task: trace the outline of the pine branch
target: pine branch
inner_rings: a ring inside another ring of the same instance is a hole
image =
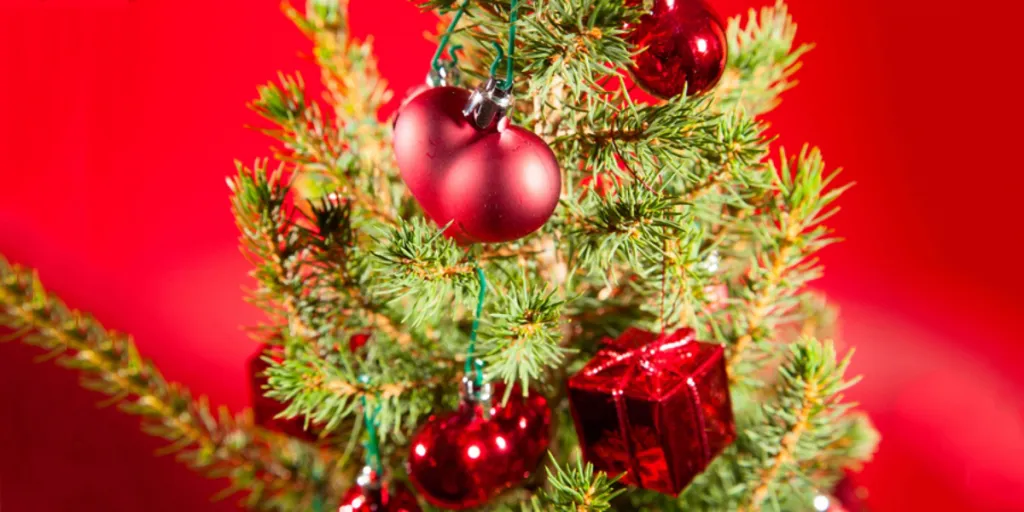
[[[620,188],[614,198],[590,200],[589,207],[571,205],[566,228],[566,237],[576,250],[572,261],[578,266],[584,268],[607,268],[614,263],[623,263],[643,275],[643,269],[662,262],[662,250],[665,240],[684,239],[691,228],[687,225],[687,216],[678,212],[681,204],[678,200],[647,189],[637,184]]]
[[[278,127],[259,130],[283,143],[284,149],[275,148],[276,158],[295,165],[300,172],[303,200],[316,200],[333,192],[349,198],[355,203],[357,213],[384,225],[394,225],[397,221],[398,196],[390,192],[395,176],[390,151],[388,126],[377,121],[377,111],[392,98],[385,81],[380,77],[370,43],[352,40],[347,27],[347,3],[313,1],[304,14],[285,2],[282,10],[314,44],[313,57],[321,69],[321,80],[326,90],[325,98],[332,111],[325,113],[318,102],[307,97],[301,76],[280,75],[280,84],[268,83],[260,88],[259,98],[250,104],[250,108]]]
[[[518,86],[516,92],[524,97],[543,96],[557,82],[576,92],[570,95],[576,97],[599,88],[597,81],[601,77],[627,65],[631,55],[631,47],[625,40],[625,26],[640,16],[640,9],[615,0],[548,0],[542,3],[520,5],[515,66]],[[453,42],[464,47],[466,65],[461,66],[466,75],[478,79],[486,78],[483,73],[495,57],[494,44],[507,47],[508,1],[480,0],[473,2],[467,16],[473,21],[457,32]],[[445,0],[431,0],[422,4],[434,8],[450,8],[452,3]]]
[[[416,218],[390,230],[374,254],[378,267],[375,271],[380,275],[390,277],[389,285],[381,288],[381,293],[390,300],[406,302],[404,321],[416,326],[426,319],[435,317],[451,307],[451,298],[466,293],[475,293],[476,284],[475,265],[468,254],[457,246],[453,240],[444,236],[443,231],[421,219]]]
[[[223,409],[214,414],[204,398],[193,399],[187,389],[166,381],[153,364],[142,358],[129,337],[106,330],[91,317],[69,309],[58,299],[48,294],[35,274],[18,266],[12,266],[0,256],[0,324],[13,330],[14,335],[26,343],[48,350],[63,365],[83,372],[83,387],[106,394],[124,411],[142,417],[143,431],[171,442],[165,452],[176,453],[179,460],[211,477],[228,477],[232,482],[227,494],[243,491],[249,494],[248,505],[262,509],[291,510],[309,503],[315,494],[328,491],[330,475],[335,467],[328,452],[321,453],[310,446],[255,428],[248,413],[235,417]]]
[[[831,231],[821,224],[838,211],[832,204],[847,187],[828,188],[837,173],[827,175],[819,150],[806,148],[795,158],[788,160],[783,152],[781,168],[772,170],[778,186],[778,196],[765,206],[766,214],[756,221],[754,231],[760,248],[755,254],[742,295],[742,301],[734,310],[737,324],[728,361],[729,373],[732,378],[748,374],[737,367],[747,361],[750,348],[773,339],[776,325],[784,321],[787,315],[798,303],[795,297],[805,283],[818,277],[821,272],[816,260],[810,258],[814,253],[835,241],[830,235]]]
[[[365,294],[366,265],[354,248],[355,229],[347,213],[349,205],[343,201],[325,201],[313,210],[313,218],[306,221],[316,227],[304,228],[298,224],[297,213],[287,207],[291,188],[290,178],[286,179],[282,167],[268,173],[263,162],[250,169],[238,164],[238,175],[228,182],[233,194],[233,212],[242,235],[242,247],[256,266],[253,275],[261,285],[253,294],[254,301],[272,314],[284,312],[279,315],[289,327],[289,334],[315,342],[319,337],[331,334],[346,323],[338,320],[342,313],[358,313],[382,332],[404,345],[411,344],[412,338],[389,313],[384,306]]]
[[[508,289],[497,297],[497,304],[492,307],[494,312],[487,316],[489,324],[484,327],[481,334],[481,349],[488,373],[503,380],[510,385],[507,389],[506,396],[511,393],[511,384],[519,381],[524,393],[528,392],[532,380],[544,382],[545,370],[559,368],[566,355],[572,352],[561,345],[563,338],[563,311],[565,301],[555,299],[556,290],[548,288],[542,291],[530,289],[527,280],[517,282],[513,281]]]
[[[744,26],[739,18],[730,19],[727,29],[727,38],[729,45],[729,58],[726,71],[715,91],[717,108],[723,111],[742,111],[751,116],[761,115],[779,106],[781,94],[797,84],[792,78],[800,67],[799,59],[814,47],[808,44],[795,45],[796,26],[783,0],[777,0],[774,6],[749,11],[747,22]]]
[[[326,359],[319,353],[304,346],[295,347],[294,356],[282,362],[272,362],[268,372],[270,388],[268,396],[289,404],[282,416],[300,415],[330,431],[337,430],[344,420],[361,415],[364,400],[377,410],[377,419],[381,434],[402,437],[403,431],[414,428],[422,415],[431,412],[436,405],[435,395],[439,391],[452,391],[459,382],[459,365],[451,359],[436,359],[429,364],[403,350],[375,344],[369,354],[352,357],[343,350]],[[346,425],[352,437],[360,436],[359,423]]]
[[[762,424],[747,430],[759,446],[748,460],[755,471],[755,477],[745,484],[747,491],[738,510],[758,510],[780,485],[800,486],[809,479],[803,474],[801,467],[822,457],[822,452],[842,437],[844,430],[838,420],[851,406],[841,402],[842,392],[855,384],[858,378],[848,380],[844,378],[852,353],[838,361],[832,343],[823,344],[805,339],[790,346],[790,352],[780,371],[781,380],[777,385],[777,400],[764,406]]]
[[[547,468],[548,485],[533,503],[532,510],[541,511],[603,512],[612,508],[611,501],[624,492],[623,488],[615,485],[619,477],[610,478],[604,472],[595,472],[594,467],[578,458],[574,468],[563,467],[552,457],[552,467]]]
[[[736,443],[722,454],[684,492],[677,503],[659,505],[660,510],[732,510],[741,511],[806,509],[815,495],[825,490],[842,475],[843,469],[854,467],[870,458],[877,444],[878,436],[861,415],[851,410],[854,404],[844,402],[842,394],[860,379],[845,377],[852,353],[838,359],[832,343],[803,338],[789,345],[779,371],[780,379],[769,389],[770,394],[747,398],[742,390],[733,389],[733,396],[749,406],[736,409],[739,436]]]

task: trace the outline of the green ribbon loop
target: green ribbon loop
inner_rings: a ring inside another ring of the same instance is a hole
[[[490,68],[490,76],[494,77],[498,67],[503,60],[505,64],[505,79],[499,82],[499,86],[506,91],[510,91],[513,85],[514,71],[513,63],[514,59],[516,32],[516,26],[518,18],[518,14],[519,0],[511,0],[510,5],[509,38],[507,50],[503,51],[497,43],[493,43],[497,51],[497,55]]]
[[[365,464],[371,468],[379,475],[383,475],[383,465],[380,454],[380,449],[377,428],[377,417],[381,408],[378,403],[371,412],[368,401],[364,394],[361,399],[364,423],[367,430],[367,436]],[[363,375],[358,379],[364,384],[369,384],[369,376]]]
[[[454,17],[440,40],[431,62],[431,66],[435,70],[441,69],[440,59],[444,52],[459,21],[465,12],[468,6],[469,0],[463,0]],[[454,52],[462,48],[460,45],[454,45],[449,52],[449,56],[454,64],[458,62]]]
[[[470,333],[470,338],[464,370],[467,375],[473,372],[475,376],[475,388],[478,389],[482,386],[484,381],[483,368],[483,363],[475,358],[475,353],[478,329],[487,290],[487,283],[485,275],[482,269],[477,265],[475,269],[480,286],[475,314]]]

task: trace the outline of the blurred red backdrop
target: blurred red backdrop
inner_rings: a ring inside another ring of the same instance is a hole
[[[801,83],[770,118],[783,144],[794,149],[807,140],[821,146],[831,165],[845,167],[842,180],[859,183],[842,201],[844,211],[833,224],[848,241],[826,252],[827,277],[818,284],[843,306],[844,342],[859,346],[853,369],[866,377],[852,394],[870,412],[885,438],[876,460],[859,475],[875,510],[1024,510],[1024,423],[1018,323],[1024,276],[1016,267],[1022,246],[1017,199],[1024,180],[1015,153],[1021,109],[1008,68],[1020,59],[1014,27],[1022,10],[1019,3],[934,0],[835,2],[790,0],[802,40],[818,43],[799,75]],[[168,377],[237,410],[247,404],[243,361],[255,348],[239,328],[260,319],[242,300],[248,266],[237,250],[224,179],[236,158],[247,161],[266,154],[267,140],[241,127],[255,118],[244,107],[259,83],[273,79],[277,70],[300,69],[311,80],[317,73],[298,55],[309,47],[270,1],[60,0],[0,0],[0,253],[40,270],[44,281],[72,305],[94,313],[106,326],[133,334],[144,353],[160,365]],[[138,432],[136,419],[93,407],[98,397],[77,387],[72,373],[32,361],[38,352],[15,343],[0,347],[0,511],[235,511],[234,503],[208,503],[220,486],[152,453],[160,444]],[[359,36],[374,36],[382,71],[400,94],[420,81],[432,48],[421,35],[435,23],[405,0],[353,0],[352,26]],[[723,14],[733,15],[767,0],[716,0]]]

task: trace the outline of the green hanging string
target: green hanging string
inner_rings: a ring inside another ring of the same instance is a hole
[[[492,43],[495,47],[497,55],[490,68],[490,76],[494,77],[498,67],[503,60],[505,63],[505,79],[499,82],[499,86],[506,91],[510,91],[513,85],[514,71],[513,65],[516,33],[516,25],[518,18],[518,8],[519,0],[511,0],[510,7],[509,41],[506,51],[502,51],[501,47],[496,43]]]
[[[493,77],[496,74],[498,66],[500,65],[505,58],[505,54],[503,49],[500,44],[496,42],[492,42],[492,46],[493,46],[497,54],[497,56],[490,66],[489,71],[489,76]],[[501,84],[501,87],[504,88],[504,84]]]
[[[431,63],[432,69],[439,70],[441,67],[440,60],[460,19],[468,6],[469,0],[463,0],[454,17],[439,41],[439,44],[432,59]],[[449,56],[455,63],[456,59],[454,52],[462,47],[457,45],[452,47],[449,52]]]
[[[366,427],[368,437],[366,445],[366,452],[365,465],[373,469],[378,475],[383,475],[383,467],[380,452],[376,418],[380,410],[380,405],[376,406],[371,413],[365,394],[361,399],[364,423]],[[364,375],[360,377],[360,381],[365,384],[369,384],[369,378]]]
[[[482,362],[476,360],[474,356],[475,352],[479,323],[483,308],[487,288],[487,284],[484,272],[479,266],[475,267],[480,286],[475,314],[470,333],[470,340],[467,352],[467,356],[464,369],[465,373],[475,372],[475,389],[479,390],[484,381]]]
[[[516,27],[518,16],[518,6],[519,0],[511,0],[510,9],[509,41],[506,53],[506,76],[504,86],[505,90],[511,90],[513,82],[513,61],[515,45]]]

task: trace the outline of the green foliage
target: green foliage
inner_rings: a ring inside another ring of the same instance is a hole
[[[107,330],[90,316],[69,309],[64,303],[48,294],[35,274],[0,257],[0,324],[12,329],[11,339],[17,338],[48,351],[48,358],[81,373],[83,387],[107,395],[106,405],[116,404],[123,411],[141,417],[143,431],[169,441],[162,453],[172,453],[185,464],[213,478],[227,478],[230,486],[221,494],[226,497],[242,491],[246,504],[255,509],[288,511],[308,507],[313,495],[320,493],[337,493],[339,489],[332,489],[333,481],[341,476],[336,455],[255,427],[249,414],[234,416],[225,409],[212,410],[204,398],[194,398],[187,389],[166,381],[150,361],[143,359],[129,336]]]
[[[750,10],[745,25],[740,18],[731,19],[726,30],[730,56],[725,77],[715,93],[721,108],[728,110],[737,109],[752,115],[759,115],[774,109],[779,103],[781,94],[796,84],[792,77],[800,67],[800,58],[814,47],[808,44],[795,45],[795,37],[797,28],[783,0],[776,0],[774,7],[763,7],[760,11]]]
[[[46,296],[33,276],[0,262],[0,318],[30,343],[71,353],[61,360],[83,370],[89,386],[113,396],[146,420],[146,429],[171,441],[183,460],[213,476],[230,476],[233,490],[248,490],[252,508],[308,511],[314,499],[329,499],[350,484],[364,430],[364,407],[373,408],[389,478],[402,478],[408,438],[428,414],[454,408],[472,331],[481,268],[489,282],[475,351],[489,379],[521,384],[523,392],[543,392],[554,410],[549,470],[486,507],[493,510],[657,511],[805,510],[812,494],[827,491],[841,471],[869,459],[879,438],[868,420],[841,400],[841,393],[857,380],[844,377],[850,355],[838,359],[833,345],[814,340],[831,332],[836,312],[805,286],[823,273],[815,255],[836,240],[827,224],[845,187],[836,185],[818,150],[806,147],[793,158],[780,149],[778,162],[769,161],[771,141],[757,116],[776,107],[808,47],[795,45],[795,25],[782,1],[728,23],[729,57],[725,77],[711,95],[640,104],[633,101],[624,76],[634,52],[625,32],[644,7],[620,0],[539,0],[519,5],[512,121],[538,134],[553,148],[563,171],[563,192],[553,218],[535,234],[509,244],[460,247],[423,216],[398,175],[391,149],[391,121],[378,117],[391,95],[377,71],[371,45],[350,36],[346,2],[310,0],[304,12],[285,4],[285,13],[310,40],[324,95],[313,97],[300,76],[283,74],[261,88],[250,106],[261,119],[258,130],[272,138],[275,164],[238,165],[228,184],[243,252],[253,264],[251,301],[268,313],[268,321],[251,332],[258,341],[283,347],[284,361],[270,361],[267,395],[288,403],[284,416],[300,416],[327,430],[319,449],[263,432],[239,418],[217,413],[162,377],[122,338]],[[598,350],[601,340],[633,326],[652,330],[694,326],[702,339],[725,343],[739,438],[678,498],[629,489],[580,461],[564,383]],[[458,64],[469,88],[485,78],[497,50],[507,44],[510,0],[472,0],[451,42],[462,47]],[[427,0],[423,6],[451,14],[453,0]],[[349,341],[357,334],[372,335],[365,348],[351,350]],[[725,301],[712,290],[728,288]]]
[[[729,361],[732,375],[752,376],[753,369],[765,362],[771,353],[774,334],[784,324],[800,320],[796,315],[805,284],[821,275],[822,270],[813,254],[837,240],[831,236],[831,230],[822,223],[838,211],[833,203],[847,187],[830,188],[836,173],[827,174],[820,152],[805,147],[797,157],[789,158],[782,152],[780,166],[770,165],[776,192],[766,199],[748,223],[750,247],[744,256],[749,260],[748,271],[740,287],[733,289],[740,299],[733,308],[726,336],[734,346]]]
[[[785,359],[779,369],[779,379],[752,415],[746,417],[736,444],[685,491],[680,500],[681,510],[807,510],[814,496],[829,490],[822,485],[835,482],[835,473],[823,472],[834,454],[830,450],[840,450],[846,462],[867,460],[873,452],[878,435],[860,419],[853,428],[846,415],[852,405],[842,401],[842,393],[860,378],[847,379],[845,375],[852,353],[838,359],[833,345],[810,339],[802,339],[789,345]]]
[[[540,293],[530,288],[525,280],[518,286],[512,286],[499,296],[493,313],[488,316],[489,325],[483,331],[481,348],[488,372],[510,384],[517,381],[526,389],[531,382],[544,381],[545,371],[557,369],[563,362],[565,355],[571,351],[561,345],[563,324],[562,311],[566,302],[555,298],[556,291],[552,289]]]
[[[476,279],[473,265],[466,253],[434,226],[423,219],[414,219],[391,229],[375,254],[379,264],[378,274],[391,277],[381,292],[394,301],[406,301],[409,305],[405,310],[403,321],[411,325],[416,325],[430,318],[435,318],[451,305],[451,298],[466,292],[475,293]]]
[[[582,512],[601,512],[612,509],[612,500],[622,493],[624,490],[614,485],[619,478],[609,478],[604,473],[596,472],[591,464],[585,464],[579,458],[572,468],[563,468],[552,458],[552,467],[547,471],[549,488],[545,489],[531,505],[525,508],[529,510],[573,511]]]

